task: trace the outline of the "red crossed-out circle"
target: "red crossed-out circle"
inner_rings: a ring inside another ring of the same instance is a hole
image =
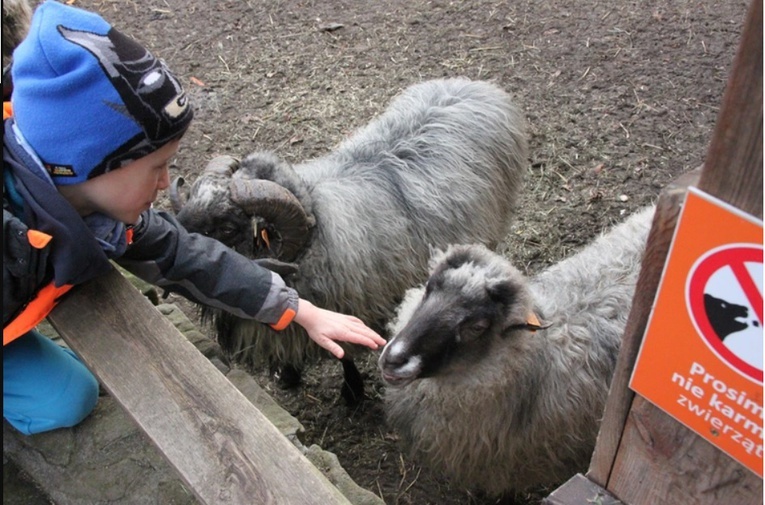
[[[721,269],[729,267],[750,305],[761,327],[763,322],[763,296],[747,268],[746,263],[763,263],[763,247],[751,244],[731,244],[710,250],[696,261],[689,274],[686,290],[686,299],[693,323],[706,344],[723,360],[740,373],[760,383],[763,381],[763,371],[741,359],[725,346],[714,330],[705,309],[704,298],[705,289],[710,278]]]

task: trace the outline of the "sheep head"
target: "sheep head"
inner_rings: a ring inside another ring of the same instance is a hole
[[[289,174],[286,179],[294,182],[299,180],[289,166],[270,155],[250,155],[241,163],[229,156],[221,156],[213,159],[192,186],[184,203],[180,190],[184,182],[180,177],[174,181],[170,189],[170,201],[179,221],[188,230],[212,237],[251,258],[273,257],[285,262],[293,262],[308,241],[315,219],[307,214],[301,203],[292,191],[281,184],[279,170],[286,170]]]
[[[398,315],[397,327],[392,328],[396,333],[384,349],[378,362],[384,381],[392,386],[404,386],[417,379],[446,375],[466,370],[492,352],[515,331],[533,331],[539,328],[538,323],[529,319],[533,309],[532,300],[523,275],[505,260],[481,245],[460,245],[449,247],[446,252],[438,253],[431,261],[431,273],[424,289],[408,292]]]

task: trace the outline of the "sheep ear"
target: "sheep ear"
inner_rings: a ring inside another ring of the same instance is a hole
[[[525,330],[534,333],[537,331],[546,329],[551,327],[553,325],[550,323],[544,324],[539,322],[535,315],[532,312],[525,322],[521,323],[513,324],[509,324],[506,328],[506,330]]]
[[[513,284],[513,283],[506,279],[489,281],[486,288],[489,296],[493,301],[509,307],[515,300],[519,291]]]
[[[527,330],[533,332],[548,328],[552,325],[541,322],[533,310],[533,303],[531,302],[530,295],[524,287],[509,279],[505,279],[493,283],[487,287],[490,296],[494,301],[505,305],[508,309],[508,315],[505,321],[505,328],[510,330],[517,329]]]

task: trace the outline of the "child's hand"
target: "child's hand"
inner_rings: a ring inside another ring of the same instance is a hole
[[[299,299],[297,315],[293,321],[299,324],[305,329],[312,340],[338,358],[343,358],[344,350],[334,341],[340,341],[363,345],[375,350],[386,344],[385,340],[356,317],[338,313],[317,307],[304,299]]]

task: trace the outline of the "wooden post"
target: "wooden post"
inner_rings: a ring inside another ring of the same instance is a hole
[[[143,296],[114,269],[109,274],[73,289],[49,316],[52,325],[158,448],[201,502],[209,505],[240,504],[349,504],[346,499],[254,405],[250,402]]]
[[[709,148],[698,188],[725,201],[745,212],[762,219],[763,214],[763,11],[762,1],[754,0],[751,5],[718,119]]]
[[[641,397],[634,394],[628,386],[662,274],[677,220],[688,186],[697,183],[700,189],[760,219],[763,215],[762,97],[763,43],[762,2],[754,0],[751,5],[704,167],[679,179],[664,191],[659,202],[626,329],[599,435],[587,477],[593,486],[587,486],[579,475],[557,490],[545,502],[552,504],[585,504],[600,495],[613,496],[630,505],[655,504],[671,505],[728,503],[739,505],[762,503],[762,479],[729,457]]]

